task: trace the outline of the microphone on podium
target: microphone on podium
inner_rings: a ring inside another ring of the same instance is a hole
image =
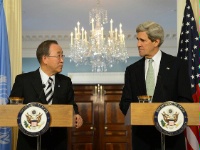
[[[46,86],[45,84],[42,84],[42,89],[39,95],[38,100],[40,100],[44,89]]]

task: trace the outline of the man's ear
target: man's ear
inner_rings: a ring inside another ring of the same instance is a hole
[[[154,46],[157,47],[158,47],[158,46],[160,43],[160,39],[156,39],[154,42]]]
[[[42,62],[45,64],[47,64],[48,57],[44,55],[42,57]]]

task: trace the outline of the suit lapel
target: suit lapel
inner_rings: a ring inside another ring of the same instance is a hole
[[[145,74],[145,58],[143,58],[143,60],[142,58],[138,64],[136,74],[136,80],[138,84],[137,86],[139,91],[138,90],[140,96],[141,95],[146,95],[146,89]]]
[[[170,70],[171,64],[171,60],[168,56],[168,55],[162,52],[162,56],[160,64],[159,73],[158,71],[157,83],[155,89],[155,91],[153,99],[154,102],[159,102],[166,101],[166,99],[165,92],[163,87],[165,80],[164,76],[168,74],[167,72],[169,68]],[[169,82],[168,80],[167,82]]]
[[[38,96],[38,101],[44,104],[47,104],[46,99],[43,88],[44,88],[42,84],[41,75],[40,77],[39,69],[35,71],[33,75],[33,78],[32,83],[33,87],[35,90]]]
[[[54,89],[53,100],[52,104],[58,104],[59,102],[57,98],[58,97],[60,97],[56,95],[59,95],[61,84],[60,80],[57,74],[55,76],[55,84]]]

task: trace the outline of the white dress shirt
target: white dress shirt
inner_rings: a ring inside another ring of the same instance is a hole
[[[44,91],[46,90],[48,86],[48,82],[49,76],[43,72],[41,68],[39,68],[40,75],[42,80],[42,84],[46,85],[45,86]],[[51,76],[50,76],[53,80],[52,85],[52,89],[54,92],[55,79],[55,75]]]
[[[156,86],[158,73],[159,71],[161,58],[162,54],[160,50],[152,57],[153,61],[152,64],[154,71],[155,84]],[[146,79],[147,73],[149,62],[148,63],[149,59],[145,59],[145,81]]]

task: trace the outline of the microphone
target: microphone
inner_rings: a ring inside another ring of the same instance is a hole
[[[45,84],[42,84],[42,88],[44,89],[46,87]]]
[[[156,82],[159,82],[160,86],[161,94],[160,92],[161,97],[160,98],[165,100],[166,96],[165,98],[165,94],[163,88],[162,76],[160,75],[158,75],[157,79],[158,81]]]
[[[38,100],[40,100],[43,92],[43,89],[47,86],[44,84],[42,84],[42,89],[39,95]]]

